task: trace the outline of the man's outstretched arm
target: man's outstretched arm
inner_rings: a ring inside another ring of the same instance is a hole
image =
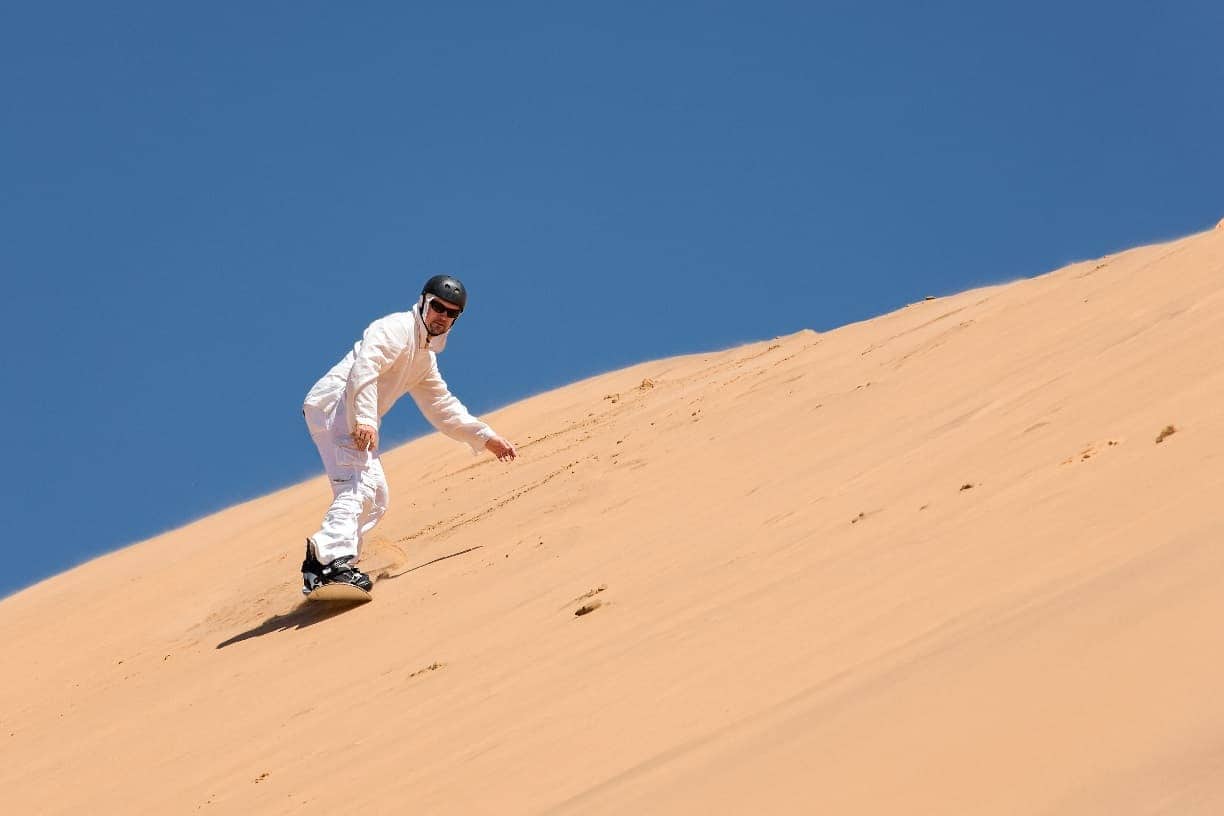
[[[475,454],[487,449],[502,461],[513,461],[518,454],[512,443],[499,435],[487,424],[472,416],[463,404],[453,395],[440,375],[435,360],[428,376],[409,392],[426,418],[436,429],[454,439],[467,443]]]

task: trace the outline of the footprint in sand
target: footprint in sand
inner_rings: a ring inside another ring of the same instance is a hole
[[[566,607],[580,601],[586,601],[574,612],[575,616],[583,616],[602,606],[602,601],[595,596],[607,590],[607,584],[601,584],[567,603]]]
[[[598,599],[594,599],[578,608],[575,612],[575,616],[583,616],[601,607],[602,605],[602,601]]]
[[[1072,464],[1078,461],[1080,462],[1087,461],[1095,457],[1100,451],[1097,443],[1089,443],[1081,450],[1076,454],[1062,461],[1062,465]],[[1104,447],[1114,447],[1120,444],[1117,440],[1108,440]]]

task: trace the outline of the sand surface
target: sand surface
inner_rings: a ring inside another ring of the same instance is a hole
[[[0,810],[7,814],[352,813],[494,814],[1224,814],[1224,323],[1224,228],[1067,267],[1037,278],[928,300],[823,335],[808,331],[728,350],[646,363],[537,396],[486,417],[520,446],[520,461],[508,466],[436,435],[385,453],[392,507],[362,562],[380,574],[373,603],[338,613],[303,603],[298,592],[301,539],[314,529],[331,495],[322,476],[96,560],[0,601],[5,666],[0,676]],[[210,579],[219,563],[233,582]]]

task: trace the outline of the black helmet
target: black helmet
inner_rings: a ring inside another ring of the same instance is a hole
[[[462,282],[452,276],[444,275],[437,275],[427,280],[420,295],[432,295],[453,303],[462,310],[466,307],[466,290]]]

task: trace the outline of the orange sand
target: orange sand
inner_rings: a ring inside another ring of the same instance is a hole
[[[652,362],[578,383],[500,410],[489,419],[520,446],[520,461],[507,466],[434,435],[385,454],[393,505],[363,563],[383,570],[373,603],[334,615],[299,599],[301,538],[315,526],[331,495],[322,476],[96,560],[0,602],[6,657],[0,683],[0,808],[7,814],[341,813],[514,814],[1224,814],[1224,663],[1219,654],[1224,606],[1224,334],[1224,229],[1070,266],[1042,277],[931,300],[824,334],[806,332],[730,350]],[[251,565],[231,584],[204,579],[217,561]]]

